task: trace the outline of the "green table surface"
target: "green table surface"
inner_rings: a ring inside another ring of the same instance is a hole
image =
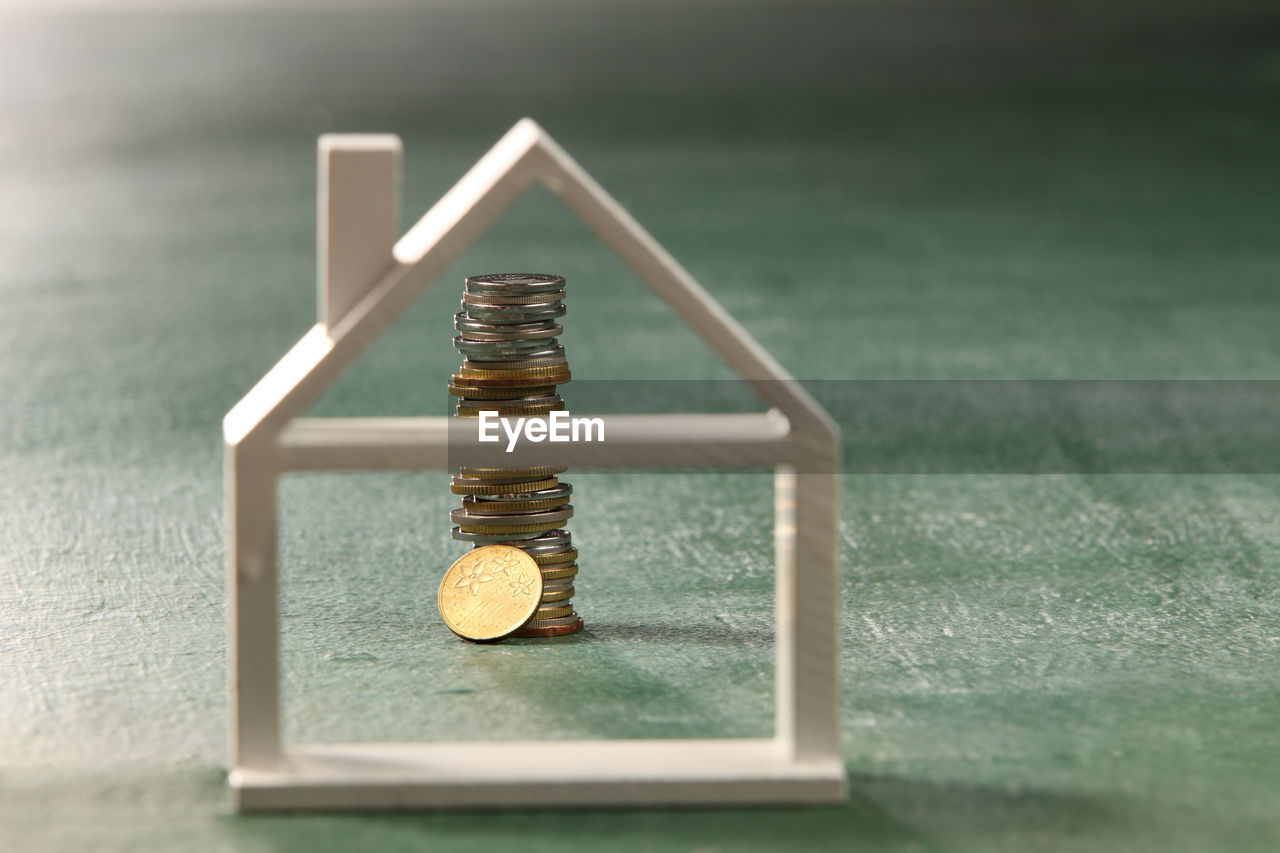
[[[565,5],[365,12],[3,13],[0,31],[0,849],[11,850],[854,850],[1257,850],[1280,848],[1280,478],[1274,475],[886,474],[845,477],[842,532],[841,717],[851,796],[842,808],[412,815],[234,816],[225,784],[226,646],[220,417],[314,321],[314,135],[321,130],[399,132],[405,140],[405,219],[412,222],[521,114],[535,116],[796,376],[808,380],[938,378],[1271,378],[1280,375],[1280,70],[1266,6],[927,3],[901,4],[616,7],[606,15]],[[755,736],[772,730],[771,478],[758,474],[576,473],[579,604],[591,630],[560,643],[460,644],[438,622],[433,587],[459,549],[447,536],[448,490],[439,474],[305,475],[281,485],[284,726],[289,740],[625,737]],[[552,269],[571,281],[565,343],[582,379],[727,379],[727,369],[546,193],[526,196],[316,404],[317,415],[441,413],[451,353],[449,319],[467,272]]]

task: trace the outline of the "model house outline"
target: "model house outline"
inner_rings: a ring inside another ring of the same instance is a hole
[[[619,805],[644,804],[828,802],[843,798],[837,687],[837,539],[840,451],[838,429],[808,393],[716,303],[662,247],[537,125],[524,118],[404,235],[399,236],[400,141],[396,136],[327,135],[319,141],[319,320],[225,417],[231,712],[231,785],[240,809]],[[776,731],[772,738],[501,743],[283,745],[280,730],[276,547],[277,479],[287,471],[449,468],[451,443],[460,447],[456,418],[306,418],[301,415],[338,376],[535,181],[547,186],[773,408],[765,414],[606,416],[608,441],[593,445],[572,444],[524,448],[528,456],[567,466],[775,466]]]

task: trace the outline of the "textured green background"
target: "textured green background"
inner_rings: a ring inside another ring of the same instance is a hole
[[[11,850],[609,849],[1190,850],[1280,847],[1280,593],[1280,478],[1273,476],[848,476],[843,539],[842,721],[852,796],[842,809],[491,815],[233,817],[224,784],[225,646],[219,418],[313,321],[315,131],[398,131],[406,139],[406,217],[416,217],[517,117],[534,115],[799,378],[1268,378],[1280,375],[1280,151],[1278,16],[1250,5],[869,3],[840,7],[650,6],[591,15],[569,6],[366,13],[6,14],[0,25],[0,846]],[[561,644],[460,645],[436,620],[433,585],[457,550],[444,531],[449,498],[439,475],[304,476],[282,486],[286,726],[291,739],[462,738],[491,725],[504,737],[753,735],[768,731],[771,684],[769,478],[752,475],[576,474],[581,606],[594,630]],[[565,344],[584,379],[726,377],[712,356],[547,196],[534,193],[519,205],[322,400],[319,414],[440,412],[452,307],[465,272],[536,267],[564,273],[573,287]]]

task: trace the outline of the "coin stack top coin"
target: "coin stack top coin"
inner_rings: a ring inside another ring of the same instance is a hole
[[[557,387],[572,379],[564,350],[556,338],[564,330],[558,321],[564,314],[565,279],[556,275],[510,273],[467,277],[460,312],[455,315],[455,348],[464,356],[462,367],[450,378],[449,393],[457,398],[456,416],[477,418],[481,411],[494,411],[504,417],[539,417],[565,408]],[[461,508],[451,512],[454,539],[472,542],[476,548],[499,543],[522,549],[539,566],[543,584],[539,606],[513,636],[555,636],[580,631],[583,625],[572,604],[578,554],[564,525],[573,514],[571,485],[558,479],[563,468],[463,468],[452,478],[451,491],[463,496]]]

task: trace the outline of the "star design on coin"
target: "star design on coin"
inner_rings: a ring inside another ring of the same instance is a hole
[[[493,580],[493,576],[486,571],[487,567],[481,562],[472,567],[461,576],[454,584],[454,588],[469,588],[473,595],[479,595],[480,585]]]
[[[531,593],[533,582],[533,578],[515,578],[508,583],[512,587],[514,595],[527,595]]]
[[[500,574],[509,578],[513,577],[512,571],[519,565],[518,560],[509,556],[501,556],[493,559],[493,572],[495,575]]]

